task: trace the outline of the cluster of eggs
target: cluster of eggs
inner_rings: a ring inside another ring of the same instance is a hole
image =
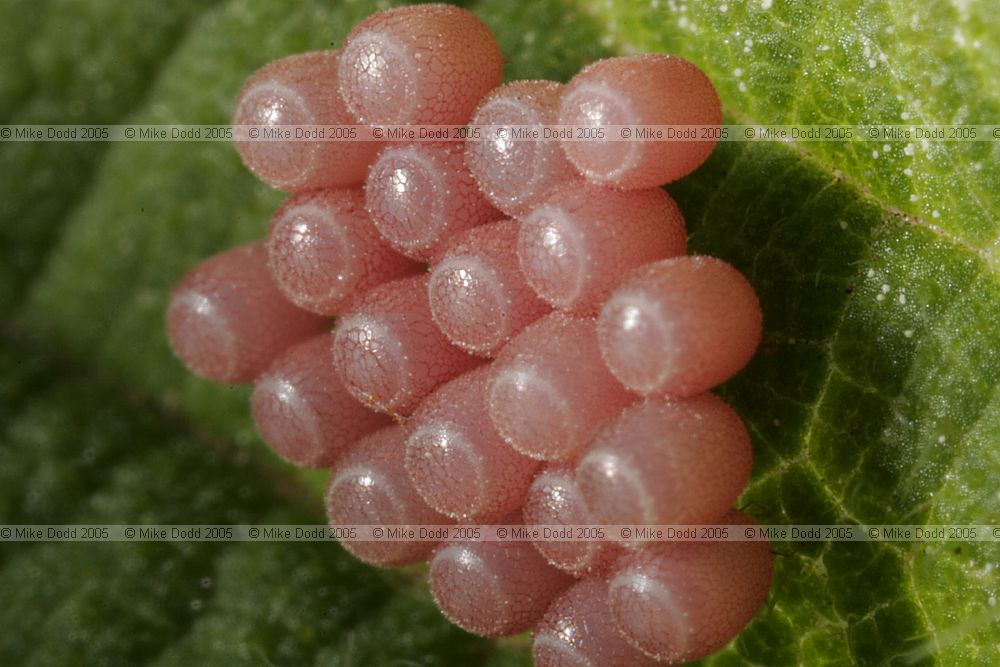
[[[172,293],[167,316],[171,346],[194,373],[223,383],[253,382],[252,411],[261,435],[279,455],[298,465],[332,469],[326,502],[332,524],[440,525],[445,524],[750,524],[753,520],[731,507],[750,477],[751,449],[747,431],[734,411],[707,390],[736,373],[751,358],[760,337],[761,313],[752,287],[733,267],[709,256],[687,256],[683,215],[661,185],[689,173],[710,154],[714,141],[521,140],[494,134],[461,141],[238,141],[243,162],[264,182],[292,194],[272,218],[266,239],[217,254],[190,271]],[[493,637],[533,630],[537,665],[637,666],[687,661],[712,653],[734,637],[763,603],[771,583],[771,555],[766,542],[673,542],[657,544],[543,541],[354,541],[343,545],[362,560],[385,567],[430,560],[430,586],[443,613],[471,632]],[[697,67],[677,57],[653,55],[604,59],[582,70],[569,84],[524,80],[502,85],[502,57],[492,33],[474,15],[450,5],[425,5],[378,12],[355,27],[340,50],[298,54],[268,64],[250,78],[239,97],[234,124],[264,126],[313,125],[335,126],[442,125],[500,126],[718,125],[722,112],[713,86]]]

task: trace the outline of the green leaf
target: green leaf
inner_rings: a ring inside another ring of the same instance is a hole
[[[756,456],[752,482],[741,502],[763,523],[988,523],[1000,516],[1000,397],[1000,325],[996,255],[1000,236],[1000,142],[723,143],[697,173],[669,187],[688,219],[692,250],[721,256],[748,274],[765,310],[765,342],[748,368],[720,390],[748,421]],[[2,297],[22,339],[44,340],[82,371],[34,360],[25,346],[1,358],[0,404],[5,446],[0,452],[0,514],[6,521],[145,520],[319,516],[301,476],[263,451],[250,424],[244,389],[207,384],[188,375],[168,352],[162,322],[167,291],[188,267],[215,251],[261,235],[280,197],[245,173],[232,147],[219,143],[2,145]],[[0,549],[1,624],[18,630],[0,638],[2,662],[81,662],[112,658],[189,664],[204,655],[239,663],[387,664],[405,658],[421,664],[524,664],[528,657],[524,637],[511,640],[496,654],[445,625],[413,586],[310,545],[50,545]],[[996,3],[835,3],[552,0],[530,3],[483,0],[469,5],[495,29],[508,59],[507,76],[567,79],[585,63],[613,52],[668,51],[697,62],[718,86],[728,121],[755,123],[990,123],[1000,116],[1000,46]],[[154,123],[225,123],[242,81],[258,66],[283,54],[335,45],[374,3],[228,1],[202,14],[193,3],[155,10],[93,0],[23,11],[1,9],[20,29],[5,28],[0,63],[20,62],[24,51],[33,70],[0,67],[2,111],[16,122],[133,120]],[[796,543],[778,543],[775,585],[766,609],[711,664],[992,664],[998,651],[998,549],[994,543]],[[375,604],[368,596],[392,590],[392,600]],[[56,173],[69,184],[50,195]],[[122,576],[100,575],[113,562]]]

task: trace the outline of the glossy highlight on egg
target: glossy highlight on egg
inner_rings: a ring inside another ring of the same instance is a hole
[[[446,4],[427,4],[380,11],[356,25],[340,48],[283,57],[252,74],[237,98],[233,124],[275,129],[296,125],[356,125],[362,141],[254,141],[241,135],[236,148],[248,169],[269,186],[291,193],[254,241],[211,256],[181,278],[166,307],[167,334],[176,356],[196,375],[216,382],[252,384],[251,412],[259,434],[277,455],[294,465],[330,469],[325,504],[331,526],[440,527],[430,539],[346,539],[342,546],[372,566],[395,567],[425,563],[431,594],[444,615],[469,632],[492,638],[532,631],[532,654],[538,667],[643,667],[702,659],[731,641],[766,602],[774,571],[767,542],[653,542],[603,535],[604,525],[695,524],[754,525],[736,506],[750,478],[753,449],[749,433],[736,411],[709,391],[751,363],[761,337],[764,316],[750,279],[725,261],[687,253],[687,230],[681,208],[661,186],[692,172],[709,156],[715,142],[542,138],[532,131],[555,125],[719,125],[723,112],[713,85],[694,64],[666,53],[610,58],[592,63],[567,83],[540,80],[502,82],[503,60],[495,38],[474,13]],[[369,139],[386,126],[459,125],[473,123],[463,140]]]

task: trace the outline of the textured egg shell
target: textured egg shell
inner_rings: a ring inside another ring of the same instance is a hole
[[[526,280],[540,297],[557,308],[580,315],[595,315],[626,272],[649,262],[683,254],[686,250],[686,231],[683,216],[671,197],[660,188],[625,191],[574,181],[558,187],[546,200],[523,219],[517,247],[519,263]]]
[[[420,497],[412,485],[405,471],[403,462],[405,433],[402,427],[394,425],[383,428],[358,441],[347,450],[332,470],[326,496],[327,513],[332,526],[367,525],[391,526],[396,525],[417,526],[450,524],[451,520],[433,511]],[[342,541],[343,547],[362,560],[376,566],[395,567],[419,562],[428,558],[437,543],[430,541],[359,541]]]
[[[739,416],[720,399],[709,393],[670,402],[652,398],[628,407],[601,427],[576,469],[576,477],[582,495],[598,522],[610,524],[659,524],[710,523],[730,509],[749,479],[752,457],[750,438]]]
[[[467,229],[500,219],[503,215],[492,206],[479,190],[464,162],[462,143],[421,143],[389,147],[379,155],[368,176],[366,190],[366,205],[378,231],[392,247],[404,255],[423,261],[433,261],[449,241]]]
[[[328,320],[300,309],[286,299],[272,281],[267,265],[266,251],[261,243],[250,243],[230,249],[207,259],[189,271],[172,292],[166,316],[169,339],[174,352],[193,373],[218,382],[240,383],[252,381],[285,349],[328,328]]]
[[[362,122],[378,124],[461,124],[467,122],[482,96],[502,82],[503,61],[498,44],[487,26],[468,10],[444,4],[427,4],[392,9],[376,13],[355,26],[345,41],[340,62],[340,92],[347,106]]]
[[[292,125],[353,125],[357,121],[347,110],[338,92],[339,53],[335,51],[316,51],[289,56],[272,62],[251,75],[239,95],[233,119],[233,125],[259,125],[268,128]],[[236,147],[245,165],[262,181],[280,190],[292,192],[316,188],[343,187],[362,183],[381,143],[368,141],[296,141],[268,140],[259,137],[255,140],[236,141]]]
[[[772,556],[767,542],[677,542],[658,545],[637,552],[620,561],[610,579],[608,601],[615,624],[630,643],[647,655],[671,664],[677,664],[706,657],[724,646],[742,630],[762,606],[770,590],[772,579]],[[733,510],[718,522],[735,526],[757,525],[741,512]]]
[[[484,128],[480,137],[467,142],[465,161],[482,191],[497,208],[510,216],[519,217],[541,202],[552,188],[575,177],[577,173],[566,157],[558,140],[529,140],[514,134],[521,131],[515,126],[532,126],[553,125],[558,122],[558,109],[564,85],[553,81],[515,81],[494,90],[484,98],[472,119],[472,125],[496,127],[498,131],[490,132]]]
[[[429,578],[431,590],[437,605],[451,621],[470,632],[487,637],[507,636],[528,630],[536,624],[553,600],[572,583],[572,578],[551,567],[528,542],[482,542],[446,543],[431,559]]]
[[[288,299],[303,308],[324,315],[335,315],[354,297],[376,285],[416,273],[420,266],[393,251],[377,232],[365,209],[363,191],[356,189],[317,190],[292,195],[272,217],[267,243],[269,266],[276,283]]]
[[[520,270],[515,252],[520,225],[511,219],[471,228],[447,248],[442,257],[432,268],[429,290],[430,304],[435,323],[454,344],[471,353],[483,356],[494,356],[510,338],[526,326],[552,309],[541,300],[527,284]]]
[[[493,427],[486,409],[486,386],[489,368],[482,366],[444,384],[427,397],[407,423],[406,468],[417,490],[426,501],[439,512],[460,520],[486,521],[498,518],[520,508],[539,463],[511,449]]]
[[[351,310],[338,319],[333,342],[334,365],[348,391],[366,405],[394,416],[406,416],[412,413],[422,399],[440,385],[477,365],[480,361],[451,344],[432,321],[427,293],[428,275],[423,274],[379,285],[359,299]]]
[[[331,349],[332,333],[325,332],[292,347],[277,358],[256,382],[251,400],[253,416],[259,432],[274,451],[287,460],[300,466],[329,467],[350,444],[375,430],[392,423],[388,417],[368,409],[346,391],[334,370]]]
[[[575,478],[574,465],[554,464],[547,467],[536,476],[529,489],[522,509],[525,524],[536,526],[583,526],[597,523],[585,502]],[[533,541],[534,545],[551,565],[574,576],[604,572],[619,557],[625,553],[623,548],[611,541],[581,541],[577,540],[559,541],[548,539]]]
[[[761,337],[762,315],[758,299],[751,285],[736,269],[722,260],[705,256],[688,256],[669,259],[642,267],[629,274],[602,307],[598,327],[602,353],[612,373],[626,386],[639,393],[684,396],[702,392],[728,379],[744,367],[753,355]]]
[[[567,459],[582,449],[601,422],[615,414],[634,399],[608,372],[597,349],[595,320],[575,317],[556,312],[547,315],[528,327],[509,342],[491,366],[492,371],[487,396],[490,417],[499,432],[512,447],[529,457],[550,461]]]
[[[571,125],[719,125],[722,120],[721,103],[712,83],[696,65],[675,56],[659,54],[602,59],[584,69],[571,80],[561,102],[559,123]],[[647,188],[665,184],[688,174],[698,167],[714,149],[717,140],[618,140],[610,130],[604,139],[589,141],[563,140],[562,145],[569,159],[587,179],[627,189]]]
[[[554,601],[534,632],[533,653],[535,667],[654,667],[660,663],[641,653],[627,642],[613,623],[608,605],[608,583],[603,577],[588,577],[578,582]]]

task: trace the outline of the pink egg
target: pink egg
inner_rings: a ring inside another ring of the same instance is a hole
[[[558,109],[564,85],[551,81],[517,81],[496,89],[484,98],[471,121],[473,125],[496,127],[498,131],[492,132],[483,129],[480,137],[467,142],[465,160],[482,191],[497,208],[513,217],[520,217],[543,200],[547,192],[557,185],[576,177],[576,171],[565,156],[558,140],[529,140],[517,126],[537,126],[536,131],[542,136],[542,126],[558,124]]]
[[[481,194],[464,163],[462,143],[424,143],[389,147],[381,153],[369,173],[366,191],[367,207],[378,230],[393,248],[410,257],[424,261],[433,261],[445,245],[456,235],[474,226],[500,219],[501,215]]]
[[[306,467],[329,467],[348,445],[377,429],[390,424],[391,420],[385,415],[374,412],[364,406],[348,393],[334,371],[331,349],[332,333],[325,332],[292,347],[276,359],[255,384],[251,402],[255,423],[263,438],[275,452],[290,462]]]
[[[409,435],[406,445],[406,468],[416,488],[427,503],[441,513],[463,521],[487,521],[499,518],[520,508],[539,463],[512,450],[494,429],[487,413],[485,395],[489,368],[483,365],[443,385],[424,400],[407,424]]]
[[[599,318],[600,348],[610,370],[625,385],[636,392],[685,396],[702,392],[728,379],[745,366],[753,355],[761,336],[762,316],[759,303],[752,287],[736,269],[721,260],[706,256],[689,256],[669,259],[642,267],[629,274],[604,305]]]
[[[576,583],[553,603],[534,632],[533,653],[535,667],[655,667],[660,663],[646,656],[627,643],[612,621],[608,604],[608,583],[603,577],[588,577]]]
[[[528,542],[484,542],[457,542],[443,545],[431,558],[429,578],[432,594],[442,612],[454,623],[470,632],[487,637],[502,637],[529,630],[538,622],[551,602],[572,583],[572,578],[551,567]]]
[[[338,68],[339,56],[337,51],[317,51],[294,55],[274,61],[254,73],[244,86],[239,96],[233,120],[233,125],[256,125],[271,128],[293,125],[353,125],[357,121],[347,110],[338,93]],[[381,144],[373,141],[289,140],[265,140],[262,133],[256,140],[236,141],[236,147],[245,164],[260,180],[282,191],[299,191],[308,189],[351,186],[362,183]]]
[[[366,405],[397,417],[410,415],[419,403],[438,386],[474,367],[479,361],[451,344],[432,322],[427,294],[428,274],[423,274],[380,285],[361,297],[351,310],[337,320],[333,345],[333,356],[336,369],[349,392]]]
[[[501,83],[503,62],[499,47],[488,27],[468,11],[446,4],[428,4],[392,9],[376,13],[355,26],[344,43],[340,65],[340,91],[348,108],[363,122],[377,124],[461,124],[467,122],[482,96]]]
[[[578,73],[570,82],[561,102],[560,124],[594,126],[628,126],[632,129],[642,125],[693,125],[716,126],[722,122],[721,103],[711,82],[697,66],[678,57],[661,54],[648,54],[638,56],[610,58],[596,62]],[[717,140],[671,140],[639,138],[636,134],[632,140],[621,140],[617,131],[608,129],[606,138],[590,141],[564,140],[562,144],[568,158],[585,177],[593,181],[627,189],[647,188],[664,184],[685,176],[701,165],[714,148]]]
[[[560,460],[569,458],[582,449],[601,422],[615,414],[634,398],[611,376],[600,357],[597,345],[595,321],[591,318],[579,318],[553,312],[529,326],[507,344],[493,364],[487,396],[490,417],[497,429],[509,444],[526,456],[543,460]]]
[[[272,219],[267,243],[270,267],[275,281],[286,297],[302,308],[325,315],[334,315],[352,298],[375,285],[415,273],[420,269],[417,264],[393,251],[377,232],[365,209],[363,191],[359,188],[310,191],[293,195],[277,212]]]
[[[658,399],[651,399],[628,407],[600,429],[575,471],[582,495],[598,522],[610,524],[689,524],[710,523],[727,511],[743,490],[749,478],[752,456],[750,438],[739,416],[720,399],[709,393],[687,399],[668,402]]]
[[[528,491],[522,510],[525,524],[535,526],[584,526],[598,523],[587,507],[576,481],[573,466],[564,464],[555,464],[549,466],[537,475]],[[586,541],[574,540],[537,540],[532,543],[551,565],[574,576],[604,572],[619,557],[626,551],[614,542],[600,540]],[[581,537],[574,531],[572,536]]]
[[[448,247],[440,261],[433,267],[429,287],[430,305],[435,322],[452,343],[471,353],[483,356],[494,356],[510,338],[531,322],[551,310],[526,283],[518,265],[515,251],[519,230],[519,224],[511,219],[480,226],[469,230]]]
[[[620,562],[610,580],[608,602],[616,625],[629,642],[649,656],[671,664],[677,664],[706,657],[724,646],[744,628],[766,600],[772,582],[772,558],[768,542],[671,542],[639,551]],[[734,509],[718,522],[735,526],[756,525],[753,520]]]
[[[684,254],[686,247],[686,232],[682,214],[668,194],[659,188],[631,191],[623,191],[575,181],[560,186],[539,206],[523,219],[517,250],[520,265],[527,281],[539,296],[557,308],[579,314],[596,314],[603,302],[620,281],[625,272],[652,261]]]
[[[420,498],[405,472],[403,459],[405,432],[401,426],[389,426],[375,432],[351,446],[332,470],[326,498],[328,516],[332,526],[368,525],[389,526],[434,526],[453,523],[450,519],[435,512]],[[359,541],[342,541],[343,547],[362,560],[376,566],[394,567],[423,561],[429,557],[437,543],[430,541]]]
[[[170,343],[175,353],[192,372],[208,379],[228,383],[249,382],[265,370],[274,358],[290,346],[328,328],[328,320],[299,309],[286,299],[274,284],[267,269],[266,252],[262,244],[254,242],[236,247],[207,259],[188,272],[172,292],[166,316]]]

